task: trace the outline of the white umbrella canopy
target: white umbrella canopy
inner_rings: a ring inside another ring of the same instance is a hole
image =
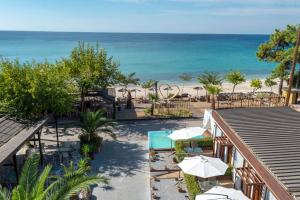
[[[196,196],[196,200],[214,200],[216,199],[221,200],[225,199],[228,200],[251,200],[243,194],[242,191],[236,190],[232,188],[227,188],[219,186],[216,186],[214,187],[203,194],[199,195]]]
[[[178,130],[173,131],[168,137],[172,139],[173,140],[185,140],[193,138],[199,136],[201,136],[208,130],[200,127],[187,127],[189,128],[185,128]]]
[[[226,164],[218,158],[214,158],[205,156],[197,156],[193,157],[187,157],[180,163],[178,165],[182,170],[184,173],[204,178],[214,177],[217,176],[224,175],[228,167],[228,165]]]

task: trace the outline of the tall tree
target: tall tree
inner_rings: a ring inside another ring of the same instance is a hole
[[[299,55],[300,36],[300,26],[299,26],[297,35],[296,44],[294,50],[293,58],[292,62],[292,66],[290,74],[289,83],[287,94],[286,102],[285,105],[288,106],[290,97],[291,91],[293,84],[294,74],[296,67],[297,62]],[[297,85],[298,86],[300,86],[300,67],[299,69]]]
[[[213,85],[219,85],[219,87],[222,83],[223,79],[218,73],[212,72],[204,72],[203,74],[199,75],[197,79],[198,79],[198,81],[203,87],[206,91],[206,97],[208,102],[210,101],[210,97],[211,96],[207,95],[208,91],[207,90],[208,86]]]
[[[283,65],[290,70],[291,65],[290,65],[292,62],[294,49],[296,45],[297,37],[297,30],[300,26],[300,25],[288,25],[285,30],[280,30],[276,29],[273,34],[271,34],[268,41],[260,45],[256,54],[259,59],[268,62],[274,62]],[[300,62],[300,51],[297,52],[298,57],[295,64]],[[300,79],[298,77],[298,83],[300,83]],[[300,73],[300,68],[299,70],[299,75]]]
[[[246,81],[245,75],[243,74],[239,71],[232,71],[228,73],[227,72],[225,79],[226,77],[226,79],[228,82],[233,84],[232,94],[233,93],[234,93],[236,86]]]
[[[86,94],[89,89],[96,88],[106,89],[108,86],[113,85],[117,83],[120,72],[118,68],[119,64],[113,60],[113,57],[109,57],[104,49],[99,47],[99,45],[94,46],[86,45],[83,43],[79,43],[78,46],[73,49],[69,57],[62,60],[65,65],[70,68],[70,73],[73,80],[76,84],[80,93],[81,101],[81,110],[83,111],[85,110],[84,99]]]
[[[184,73],[180,75],[179,74],[180,81],[181,79],[183,86],[182,84],[182,88],[181,93],[183,93],[185,84],[185,82],[187,82],[191,81],[193,77],[189,74],[185,73]]]
[[[278,78],[279,80],[278,94],[281,95],[282,95],[283,82],[288,79],[289,70],[290,66],[290,62],[288,61],[282,61],[282,62],[278,64],[276,68],[272,70],[272,72],[270,76],[273,79]]]

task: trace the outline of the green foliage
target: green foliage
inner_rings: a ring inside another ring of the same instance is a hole
[[[69,80],[69,69],[58,64],[50,64],[46,62],[42,63],[29,62],[22,64],[17,60],[10,61],[8,60],[0,60],[0,112],[23,118],[38,118],[42,116],[46,113],[54,112],[56,114],[61,114],[70,111],[73,103],[73,99],[70,93],[75,91],[74,85]]]
[[[209,94],[214,96],[219,94],[222,90],[222,88],[220,86],[216,85],[208,85],[206,88],[206,89],[208,93]]]
[[[221,76],[217,73],[213,72],[204,72],[204,73],[198,76],[198,78],[197,78],[199,83],[202,84],[202,85],[206,90],[209,85],[221,85],[223,80]]]
[[[20,176],[20,180],[18,185],[14,187],[12,192],[12,196],[7,195],[7,190],[0,190],[0,199],[6,196],[5,200],[62,200],[60,199],[68,200],[72,196],[76,194],[82,190],[89,189],[90,185],[101,183],[106,183],[108,182],[107,178],[101,176],[89,175],[85,174],[89,171],[89,167],[80,165],[76,170],[72,162],[69,167],[64,166],[64,175],[60,177],[51,177],[50,174],[52,168],[51,165],[47,165],[40,174],[39,169],[39,156],[35,154],[26,160]],[[45,183],[51,178],[55,178],[50,185]]]
[[[267,78],[266,78],[264,82],[265,86],[270,87],[272,91],[272,87],[278,84],[276,83],[278,82],[274,81],[275,80],[270,77],[269,77]]]
[[[154,86],[154,85],[156,81],[154,80],[150,80],[143,82],[141,85],[141,87],[144,89],[149,89]]]
[[[159,96],[155,94],[151,93],[149,93],[148,96],[149,100],[153,102],[155,102],[159,100]]]
[[[196,141],[198,145],[198,147],[213,147],[213,138],[211,137],[203,137],[205,138],[198,139],[194,139],[191,141]]]
[[[150,116],[151,114],[151,108],[145,108],[144,111],[145,116]]]
[[[4,188],[0,185],[0,200],[9,200],[11,197],[11,195],[8,189]]]
[[[184,178],[188,191],[189,195],[189,199],[194,200],[196,196],[197,195],[201,193],[201,189],[196,177],[192,175],[186,174],[184,172]]]
[[[86,160],[87,159],[89,158],[89,153],[91,153],[91,148],[89,144],[84,144],[83,146],[82,144],[81,150]]]
[[[70,69],[70,73],[73,80],[77,85],[80,91],[84,93],[89,89],[94,87],[101,88],[107,88],[107,87],[117,83],[120,73],[118,68],[119,64],[113,60],[113,57],[109,57],[104,49],[99,47],[99,43],[95,46],[86,45],[83,43],[79,43],[78,46],[73,49],[71,53],[69,58],[62,59],[62,63]]]
[[[235,88],[237,85],[242,83],[246,81],[245,75],[243,74],[239,71],[232,71],[228,73],[227,72],[226,79],[228,82],[233,84],[233,88],[232,93],[234,93]]]
[[[182,140],[177,140],[179,141],[175,141],[175,150],[178,163],[179,162],[181,162],[184,158],[186,155],[186,153],[184,149],[185,145],[184,146],[184,141]]]
[[[250,85],[253,89],[253,92],[257,91],[257,90],[262,88],[262,81],[259,79],[252,79],[250,83]]]
[[[131,84],[135,85],[139,85],[139,83],[140,79],[134,76],[136,76],[136,73],[131,73],[127,75],[120,75],[119,78],[119,83],[127,88],[128,85]]]
[[[296,43],[297,31],[299,25],[288,25],[285,30],[280,30],[276,29],[273,34],[271,34],[268,41],[260,45],[256,54],[259,59],[268,62],[274,62],[281,63],[287,61],[291,61],[292,59],[292,54]],[[300,60],[300,56],[298,56],[298,64]]]
[[[113,133],[111,128],[115,126],[115,122],[105,117],[105,111],[101,110],[99,110],[95,112],[87,112],[81,113],[80,118],[80,125],[82,132],[82,136],[86,136],[88,139],[89,142],[93,137],[97,136],[98,131],[99,132],[103,132],[108,134],[113,138],[115,139],[116,137],[117,136]]]
[[[227,169],[224,175],[227,176],[232,176],[233,170],[234,167],[230,164],[229,164]]]

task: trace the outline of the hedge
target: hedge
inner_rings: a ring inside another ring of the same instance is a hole
[[[196,196],[197,195],[201,193],[201,189],[198,182],[196,177],[192,175],[186,174],[184,174],[184,178],[188,191],[190,200],[194,200]]]

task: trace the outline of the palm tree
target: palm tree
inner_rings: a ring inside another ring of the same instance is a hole
[[[132,106],[132,100],[131,91],[127,89],[128,85],[131,84],[135,85],[139,85],[139,83],[140,79],[136,77],[135,78],[136,74],[137,73],[131,73],[126,76],[127,75],[121,75],[119,78],[119,82],[124,86],[125,90],[126,92],[127,90],[127,103],[126,107],[129,108],[133,107]]]
[[[206,88],[207,91],[210,96],[211,94],[211,108],[214,109],[215,109],[215,98],[222,90],[220,86],[218,85],[208,85]]]
[[[223,80],[221,76],[217,73],[213,72],[204,72],[204,73],[198,76],[198,78],[197,78],[199,83],[202,84],[203,87],[206,91],[206,96],[208,103],[210,100],[210,99],[208,95],[207,96],[208,90],[207,92],[207,87],[211,85],[219,85],[219,86],[221,85]]]
[[[183,84],[181,93],[183,93],[184,87],[184,82],[186,82],[191,81],[193,77],[190,75],[186,73],[182,73],[184,74],[179,75],[179,78],[182,80]]]
[[[232,92],[233,94],[237,85],[242,83],[246,81],[245,75],[243,74],[239,71],[232,71],[228,73],[227,72],[226,79],[228,82],[233,84],[233,87]]]
[[[147,97],[147,89],[149,89],[154,86],[155,82],[155,80],[149,80],[147,81],[142,83],[141,86],[144,90],[145,98]]]
[[[0,191],[0,199],[10,200],[69,200],[73,196],[84,190],[89,190],[91,185],[102,183],[108,184],[108,179],[102,176],[92,175],[87,175],[90,167],[84,166],[80,166],[76,170],[71,162],[71,168],[64,167],[65,171],[63,176],[59,177],[51,177],[55,179],[49,184],[47,184],[50,178],[50,173],[52,168],[51,164],[46,166],[40,174],[39,171],[39,157],[36,153],[26,160],[21,173],[20,178],[19,184],[13,188],[11,196],[7,191],[8,190],[2,188]]]
[[[96,137],[98,132],[102,132],[107,134],[111,136],[111,137],[115,139],[116,137],[117,136],[113,133],[111,128],[115,126],[115,122],[105,117],[105,111],[101,110],[99,110],[95,112],[87,112],[81,113],[80,118],[80,122],[79,124],[81,128],[82,132],[82,137],[87,138],[87,142],[90,142],[93,137]]]

